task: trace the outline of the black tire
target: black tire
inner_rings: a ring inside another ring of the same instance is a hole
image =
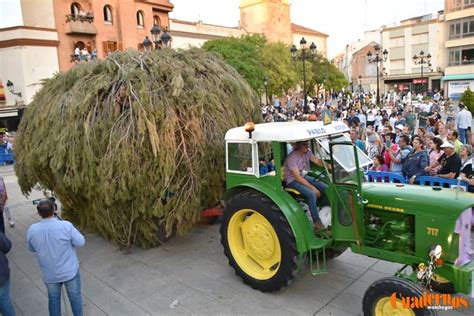
[[[221,242],[224,248],[224,253],[229,260],[229,264],[235,271],[236,275],[241,277],[244,283],[263,292],[272,292],[280,290],[289,285],[297,273],[297,254],[295,238],[287,220],[279,208],[267,197],[250,190],[238,194],[227,203],[224,212],[220,229],[221,237]],[[280,245],[281,259],[276,272],[272,277],[264,280],[254,278],[245,272],[238,264],[231,251],[228,238],[228,234],[229,224],[234,214],[245,209],[250,209],[262,215],[272,226],[277,236]]]
[[[431,280],[430,283],[432,290],[442,293],[449,294],[455,293],[454,285],[453,283],[443,279],[442,280],[438,280],[438,276],[436,273]]]
[[[366,291],[363,298],[362,306],[363,314],[366,316],[380,316],[375,313],[376,304],[382,299],[389,297],[394,293],[397,293],[397,297],[400,298],[400,296],[406,297],[410,296],[415,297],[420,297],[424,294],[422,288],[414,283],[408,280],[395,277],[388,277],[376,281],[370,285],[370,286]],[[416,316],[420,316],[437,315],[434,310],[426,309],[412,309]]]

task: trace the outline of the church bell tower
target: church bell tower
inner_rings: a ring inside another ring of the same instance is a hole
[[[280,41],[286,44],[292,44],[292,38],[289,0],[240,0],[240,9],[241,25],[243,29],[249,33],[264,34],[270,42],[276,42]]]

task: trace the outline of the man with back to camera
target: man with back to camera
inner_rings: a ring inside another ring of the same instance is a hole
[[[72,311],[74,316],[82,316],[83,312],[80,282],[79,263],[77,257],[75,248],[84,246],[85,240],[82,234],[68,221],[61,221],[54,217],[54,204],[48,199],[44,199],[39,202],[36,209],[43,220],[30,226],[27,233],[27,245],[30,250],[35,253],[48,294],[48,306],[50,316],[61,316],[61,289],[63,284],[65,285]]]
[[[469,142],[469,137],[468,137],[471,130],[472,120],[472,115],[470,111],[466,110],[466,107],[462,101],[461,101],[459,105],[459,107],[460,111],[458,113],[456,117],[457,128],[459,132],[459,138],[460,142],[464,144],[468,144]]]

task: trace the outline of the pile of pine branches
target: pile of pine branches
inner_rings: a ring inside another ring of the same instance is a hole
[[[202,209],[216,204],[224,189],[224,135],[227,130],[251,120],[258,121],[260,116],[254,92],[240,75],[217,56],[198,49],[179,51],[166,49],[157,52],[143,53],[131,51],[111,54],[107,59],[77,66],[65,73],[61,73],[46,81],[24,113],[15,143],[16,164],[15,169],[23,193],[28,194],[35,185],[54,191],[63,205],[65,218],[90,231],[95,231],[127,248],[133,245],[148,247],[157,245],[157,224],[164,225],[168,234],[175,230],[179,235],[187,232],[199,218]]]

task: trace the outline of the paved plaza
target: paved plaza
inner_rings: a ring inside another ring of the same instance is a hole
[[[328,263],[329,274],[314,277],[307,271],[299,275],[290,287],[278,293],[267,294],[254,290],[243,284],[228,265],[221,246],[218,225],[210,226],[199,225],[187,237],[175,238],[164,246],[149,250],[135,249],[129,254],[123,254],[114,245],[95,234],[86,234],[86,245],[78,251],[81,264],[82,289],[85,307],[85,315],[215,315],[240,314],[263,315],[361,315],[361,305],[363,294],[371,282],[393,273],[399,265],[354,254],[349,251]],[[36,191],[27,199],[21,195],[12,166],[2,166],[0,172],[5,180],[9,197],[9,204],[16,224],[14,228],[7,227],[7,235],[13,243],[12,251],[8,255],[11,271],[11,292],[17,315],[47,315],[47,295],[35,258],[26,248],[25,239],[27,228],[39,219],[31,200],[42,195]],[[445,313],[451,315],[474,315],[474,300],[470,299],[470,309]],[[72,315],[70,309],[63,308],[64,315]]]

